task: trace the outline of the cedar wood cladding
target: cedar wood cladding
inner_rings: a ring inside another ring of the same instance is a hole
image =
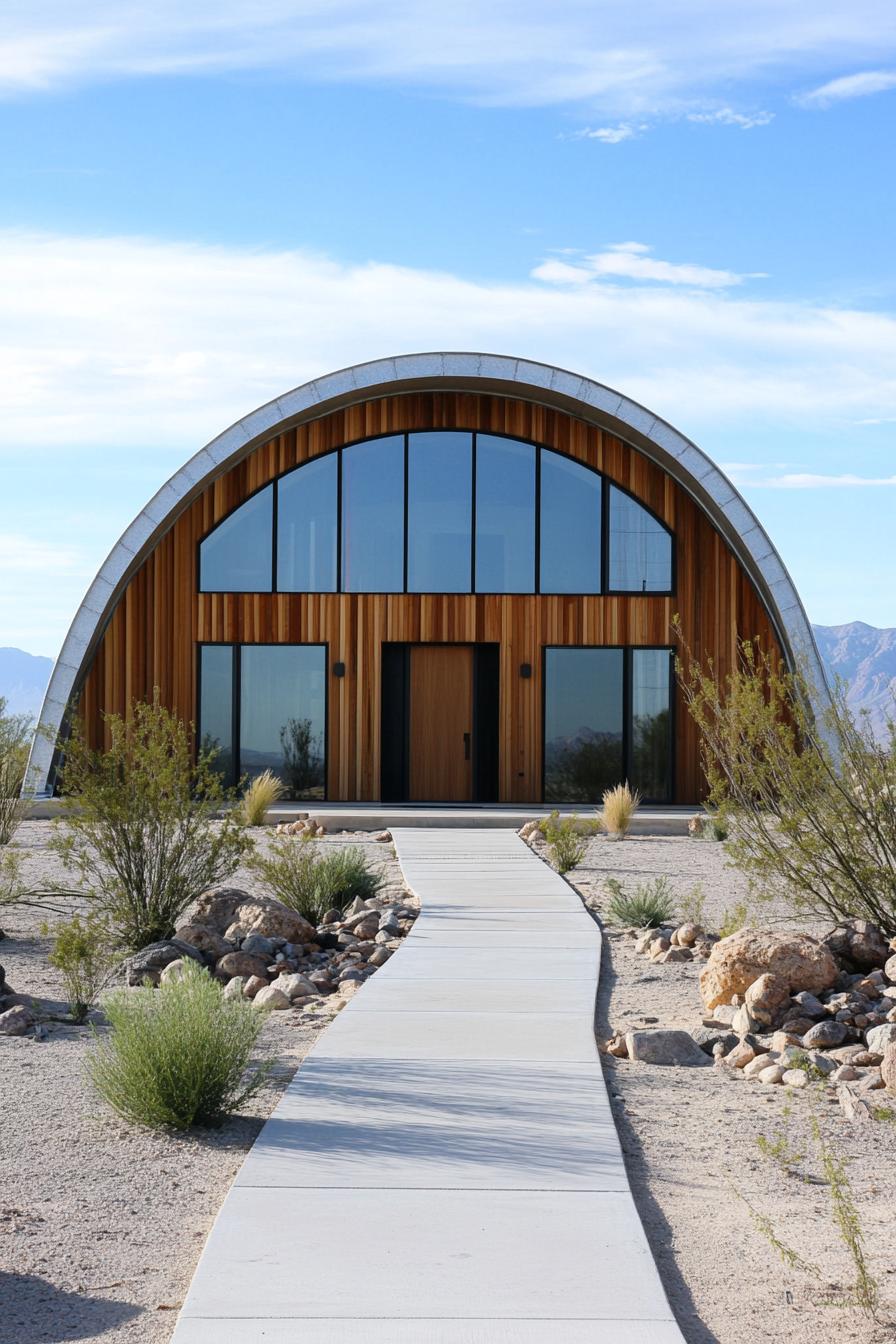
[[[102,744],[101,712],[123,712],[134,699],[149,698],[157,686],[165,703],[193,722],[196,716],[197,646],[199,642],[327,643],[329,663],[344,661],[347,675],[329,679],[328,796],[331,801],[377,800],[380,792],[380,646],[383,641],[489,641],[501,644],[499,789],[502,802],[532,802],[541,796],[542,647],[546,645],[672,645],[671,620],[678,614],[688,646],[701,657],[711,656],[721,675],[733,664],[737,639],[758,636],[763,646],[778,650],[771,624],[752,584],[715,528],[684,490],[659,467],[619,439],[563,412],[521,399],[461,392],[392,395],[355,404],[272,438],[215,481],[175,522],[130,582],[107,627],[85,682],[79,709],[91,742]],[[534,596],[530,595],[198,594],[197,541],[242,500],[277,475],[330,449],[374,435],[420,429],[474,429],[532,440],[597,468],[646,503],[675,534],[677,591],[674,596]],[[697,734],[677,696],[674,802],[696,802],[703,793]],[[531,679],[518,676],[523,661],[532,664]]]

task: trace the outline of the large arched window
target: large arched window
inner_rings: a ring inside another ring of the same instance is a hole
[[[673,586],[673,540],[670,530],[640,502],[596,471],[558,452],[515,438],[463,431],[431,431],[378,437],[353,444],[296,467],[252,496],[214,528],[199,545],[200,591],[363,592],[549,594],[671,593]]]

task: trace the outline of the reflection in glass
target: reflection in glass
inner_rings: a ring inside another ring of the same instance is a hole
[[[632,654],[632,699],[631,784],[641,792],[643,797],[658,801],[665,801],[670,793],[671,696],[670,692],[671,658],[669,649],[633,649]]]
[[[623,650],[617,649],[550,648],[545,653],[545,801],[550,802],[598,802],[606,789],[620,783],[624,776],[623,745]]]
[[[272,515],[273,485],[268,485],[254,495],[221,522],[200,544],[200,591],[269,592],[272,587]]]
[[[534,591],[535,565],[535,450],[533,446],[507,439],[478,434],[476,448],[476,591],[486,593],[530,593]]]
[[[342,589],[349,592],[400,592],[404,584],[404,437],[399,435],[356,444],[344,450],[342,459],[343,483]]]
[[[240,773],[253,777],[270,768],[282,780],[291,799],[323,799],[325,790],[325,648],[321,645],[243,645],[241,649],[240,723]]]
[[[541,450],[540,592],[545,593],[572,593],[591,594],[600,592],[601,514],[601,478],[594,472],[550,450]]]
[[[408,487],[408,592],[470,592],[471,583],[472,436],[468,433],[451,432],[412,433],[409,437]]]
[[[645,509],[635,500],[614,486],[609,486],[609,587],[611,591],[632,592],[670,592],[672,585],[672,546],[670,533]]]
[[[277,523],[277,587],[281,592],[331,592],[336,590],[337,518],[337,453],[307,463],[283,476],[278,482]]]
[[[227,785],[233,785],[233,645],[203,645],[200,649],[200,663],[199,746],[203,753],[215,752],[212,768],[221,775]]]

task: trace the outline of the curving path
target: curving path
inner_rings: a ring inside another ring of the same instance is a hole
[[[600,931],[569,887],[511,831],[405,829],[392,832],[406,879],[423,902],[423,912],[402,947],[338,1016],[307,1057],[241,1168],[214,1225],[178,1321],[173,1344],[437,1344],[682,1344],[632,1201],[596,1050],[593,1017],[600,958]]]

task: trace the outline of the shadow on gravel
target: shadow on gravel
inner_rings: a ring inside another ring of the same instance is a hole
[[[614,1118],[623,1150],[624,1160],[633,1198],[666,1292],[681,1332],[689,1344],[718,1344],[718,1337],[701,1320],[686,1282],[679,1270],[671,1249],[672,1231],[659,1205],[650,1191],[647,1179],[646,1164],[638,1137],[624,1109],[614,1098],[616,1087],[613,1069],[607,1056],[601,1054],[601,1062]],[[609,1006],[617,976],[613,965],[609,940],[604,936],[602,943],[601,969],[596,1007],[595,1024],[598,1040],[606,1040],[612,1033],[609,1016]]]
[[[139,1315],[143,1308],[122,1301],[105,1299],[62,1290],[46,1280],[34,1276],[11,1274],[0,1271],[0,1320],[3,1324],[3,1338],[18,1344],[62,1344],[66,1341],[99,1339],[106,1332]]]

